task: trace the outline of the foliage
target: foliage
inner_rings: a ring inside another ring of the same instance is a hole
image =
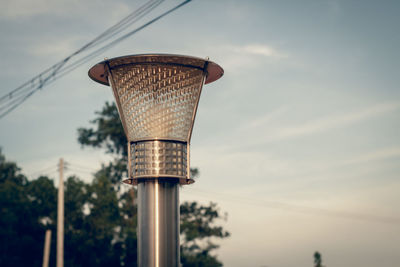
[[[317,267],[324,267],[324,265],[322,265],[322,257],[321,255],[317,250],[314,254],[314,266]]]
[[[119,197],[113,185],[101,170],[90,185],[73,176],[68,178],[65,183],[65,221],[64,260],[65,266],[120,266],[127,264],[136,263],[136,243],[132,245],[132,240],[126,242],[130,233],[125,234],[121,229],[135,229],[134,225],[125,222],[123,218],[133,218],[125,215],[125,211],[130,214],[136,209],[125,210],[118,205],[126,196]],[[47,177],[40,177],[32,181],[27,180],[15,163],[7,162],[0,150],[0,204],[1,208],[0,221],[0,266],[41,266],[43,254],[44,238],[46,229],[52,230],[50,266],[55,266],[56,260],[56,229],[57,191],[52,181]],[[122,257],[123,252],[127,255],[126,249],[132,249],[132,255]]]
[[[214,221],[220,218],[219,212],[215,203],[211,203],[207,206],[200,205],[196,202],[185,202],[180,206],[181,220],[181,235],[183,240],[181,248],[182,260],[182,264],[185,266],[223,266],[215,257],[210,255],[211,251],[220,247],[211,242],[211,238],[224,238],[230,236],[229,232],[225,231],[221,226],[214,226]]]
[[[44,218],[50,216],[54,218],[54,209],[48,201],[54,203],[54,192],[51,181],[45,177],[41,177],[33,182],[29,182],[24,175],[20,173],[18,166],[14,163],[6,161],[5,156],[0,152],[0,206],[1,210],[0,219],[0,266],[41,266],[41,258],[36,255],[42,255],[43,248],[37,244],[43,244],[45,228],[43,221]],[[38,194],[38,189],[41,187],[48,191]]]
[[[78,142],[83,146],[90,146],[99,148],[101,147],[105,148],[108,153],[112,153],[120,155],[127,155],[127,141],[123,129],[122,125],[120,121],[118,111],[114,103],[111,104],[106,101],[105,105],[101,111],[95,113],[99,116],[97,118],[91,121],[91,123],[96,125],[96,129],[90,128],[78,128]]]
[[[129,190],[121,190],[120,185],[121,177],[126,176],[126,142],[115,105],[107,103],[93,123],[97,129],[78,129],[79,141],[83,146],[102,147],[115,155],[115,160],[99,169],[91,183],[86,183],[73,175],[65,180],[65,192],[64,265],[77,267],[84,266],[135,266],[137,261],[137,238],[136,234],[137,220],[137,209],[134,203],[136,192],[132,186]],[[42,266],[44,239],[46,229],[52,230],[50,266],[55,266],[56,260],[57,191],[52,179],[43,176],[31,181],[26,178],[15,163],[8,162],[0,150],[0,266]],[[213,243],[213,239],[229,237],[229,233],[215,223],[222,218],[216,204],[200,205],[196,202],[181,204],[181,234],[182,238],[181,259],[183,266],[223,266],[211,252],[219,247]],[[192,175],[198,174],[198,169],[192,169]]]
[[[137,260],[136,227],[137,208],[134,204],[135,190],[130,190],[120,194],[107,176],[109,168],[105,167],[96,174],[92,183],[88,184],[73,176],[68,178],[65,183],[65,229],[64,256],[65,266],[112,266],[135,265]],[[52,240],[50,266],[55,266],[57,192],[52,180],[47,177],[41,177],[30,182],[19,171],[18,165],[6,161],[4,156],[0,154],[0,202],[1,206],[0,227],[0,266],[40,266],[42,259],[44,235],[46,229],[52,229]],[[218,247],[209,240],[212,238],[223,238],[230,235],[222,227],[213,225],[221,217],[216,204],[212,203],[208,206],[185,202],[181,207],[182,262],[184,266],[222,266],[215,256],[210,255],[210,252]]]

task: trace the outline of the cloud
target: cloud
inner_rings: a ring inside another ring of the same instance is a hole
[[[212,48],[213,52],[218,51],[221,60],[219,62],[230,72],[234,72],[238,71],[243,72],[243,68],[252,68],[257,67],[261,64],[264,64],[270,62],[274,62],[275,65],[277,60],[278,61],[288,58],[288,55],[280,50],[269,45],[265,44],[250,43],[250,44],[241,45],[237,45],[227,44]]]
[[[266,57],[271,58],[285,58],[288,56],[287,55],[275,49],[270,46],[262,44],[247,44],[249,45],[241,46],[231,46],[230,49],[235,52],[238,53],[244,53],[250,55],[254,55]]]
[[[58,60],[68,55],[74,51],[84,43],[85,41],[83,37],[75,35],[71,37],[66,37],[59,39],[56,37],[49,36],[48,41],[44,43],[40,43],[40,45],[36,45],[29,50],[30,55],[41,57],[44,56],[48,57],[53,56]]]
[[[396,157],[400,157],[400,147],[389,147],[391,148],[386,148],[374,151],[369,153],[365,153],[356,157],[353,157],[350,159],[343,161],[342,165],[352,164],[356,164],[374,161],[376,161],[388,159]]]
[[[1,17],[5,18],[14,19],[20,19],[25,17],[29,17],[37,15],[48,14],[54,12],[60,11],[65,12],[71,10],[73,5],[66,5],[66,1],[59,1],[37,0],[33,1],[27,0],[6,0],[2,2],[2,8],[0,9],[0,13]]]
[[[281,106],[276,109],[263,115],[264,116],[257,117],[253,119],[241,127],[240,126],[240,130],[248,129],[250,128],[254,130],[269,124],[279,119],[280,116],[285,113],[289,110],[287,106]]]
[[[267,139],[282,139],[293,138],[301,136],[310,135],[317,133],[324,132],[334,128],[339,128],[356,122],[361,121],[377,116],[390,112],[394,111],[400,108],[400,102],[389,102],[379,104],[357,111],[323,118],[312,121],[299,125],[287,127],[278,128],[267,137]]]
[[[96,10],[101,8],[109,11],[108,15],[105,19],[113,18],[113,20],[118,20],[132,8],[134,8],[139,5],[127,6],[125,2],[115,1],[106,1],[86,0],[84,5],[80,0],[33,0],[2,0],[2,6],[0,10],[0,17],[4,19],[17,20],[25,18],[29,18],[40,15],[70,16],[71,17],[81,17],[82,15],[86,17],[91,16],[98,17]]]

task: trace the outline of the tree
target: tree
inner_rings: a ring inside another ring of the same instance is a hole
[[[42,261],[43,245],[45,229],[50,228],[49,225],[55,214],[51,203],[54,204],[55,192],[52,181],[45,177],[41,177],[33,182],[29,182],[25,176],[20,172],[20,168],[14,162],[8,162],[0,149],[0,207],[1,211],[0,216],[0,266],[40,266]]]
[[[324,267],[324,265],[322,265],[322,257],[321,255],[317,250],[314,254],[314,266],[317,267]]]
[[[65,183],[65,219],[64,266],[122,266],[126,263],[136,263],[136,257],[123,258],[124,248],[133,249],[136,254],[136,247],[132,247],[132,241],[127,242],[129,238],[124,238],[121,229],[125,227],[122,218],[124,212],[118,204],[120,200],[114,187],[107,175],[106,171],[102,170],[97,173],[91,184],[85,183],[74,176],[68,177]],[[28,181],[15,163],[6,161],[0,150],[0,205],[1,209],[0,220],[0,266],[40,266],[42,262],[45,229],[51,229],[53,233],[51,243],[50,266],[55,266],[56,260],[55,254],[56,248],[57,191],[52,180],[47,177],[42,176],[32,181]],[[135,226],[129,225],[129,229],[135,229]]]
[[[219,247],[211,239],[218,238],[225,238],[229,236],[229,232],[226,231],[220,226],[214,224],[221,217],[216,204],[212,203],[208,206],[200,205],[196,202],[190,203],[186,202],[181,205],[181,234],[183,238],[181,249],[182,262],[183,266],[223,266],[211,252]],[[103,167],[102,171],[110,180],[114,184],[114,188],[119,189],[120,181],[121,177],[127,176],[127,141],[120,121],[118,112],[115,104],[106,103],[101,112],[96,112],[97,118],[91,121],[95,128],[82,128],[78,129],[78,142],[84,147],[86,146],[106,149],[106,152],[114,155],[114,161]],[[125,192],[120,199],[120,203],[122,203],[121,214],[121,227],[120,237],[124,240],[123,244],[125,246],[123,257],[135,258],[138,256],[130,253],[136,252],[136,209],[132,204],[132,195],[136,193],[132,187],[131,192]],[[192,175],[198,175],[198,169],[191,169]]]
[[[185,266],[197,267],[204,266],[222,266],[222,263],[217,260],[216,257],[210,255],[211,251],[219,247],[219,246],[210,241],[211,237],[224,238],[230,236],[229,232],[225,231],[221,226],[214,226],[213,224],[220,216],[219,212],[215,203],[212,203],[208,206],[199,205],[196,201],[190,203],[186,202],[181,205],[180,211],[181,213],[181,234],[183,238],[183,243],[181,247],[182,257],[182,264]]]
[[[137,210],[134,200],[135,191],[131,186],[129,192],[120,188],[120,177],[126,174],[126,142],[115,106],[107,103],[105,108],[99,113],[99,117],[93,121],[98,129],[79,129],[79,141],[83,146],[105,147],[107,152],[115,154],[115,159],[100,169],[95,175],[92,183],[87,183],[74,176],[68,177],[65,182],[65,216],[64,265],[77,267],[84,266],[116,266],[135,265],[137,261],[137,238],[136,234],[137,218]],[[8,162],[0,151],[0,266],[38,266],[42,264],[44,238],[46,229],[51,229],[53,233],[51,243],[50,266],[55,266],[56,258],[57,191],[52,179],[42,176],[30,181],[21,173],[16,163]],[[201,205],[196,202],[186,202],[181,205],[181,234],[182,240],[181,253],[183,266],[223,266],[212,253],[219,246],[214,243],[215,238],[226,238],[230,234],[216,223],[227,216],[222,216],[216,204]],[[198,174],[198,170],[194,169],[191,174]]]
[[[116,240],[119,225],[121,221],[117,195],[110,180],[100,172],[96,174],[92,183],[85,187],[85,191],[74,185],[81,183],[75,179],[69,179],[66,194],[75,198],[68,201],[70,203],[76,203],[79,208],[79,213],[75,222],[71,222],[73,228],[69,230],[67,235],[69,240],[65,242],[72,241],[68,246],[70,253],[70,259],[76,259],[68,266],[121,266],[119,244]],[[78,197],[70,192],[67,191],[70,190],[78,193]],[[85,202],[80,202],[79,196],[86,200]],[[82,215],[83,212],[83,218],[82,223],[79,223]],[[66,218],[70,217],[66,211]]]

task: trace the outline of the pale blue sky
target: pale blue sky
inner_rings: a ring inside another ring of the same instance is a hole
[[[192,166],[200,167],[201,177],[194,185],[185,187],[181,192],[181,200],[195,199],[203,202],[214,201],[229,214],[225,227],[232,232],[232,236],[221,244],[218,254],[226,266],[312,267],[312,254],[319,249],[327,267],[396,267],[400,265],[400,138],[400,62],[399,46],[400,7],[398,1],[226,1],[196,0],[182,8],[37,93],[19,108],[0,121],[0,145],[8,158],[17,161],[27,175],[56,164],[59,158],[95,169],[109,159],[99,151],[88,149],[81,150],[76,140],[78,127],[86,126],[106,101],[113,101],[110,88],[92,82],[87,76],[87,69],[104,58],[139,53],[170,53],[209,57],[225,69],[224,78],[204,87],[192,139],[191,154]],[[0,18],[2,73],[1,96],[68,55],[139,6],[140,1],[2,0]],[[180,1],[166,1],[146,19],[159,14]],[[348,218],[360,214],[367,215],[365,220]],[[83,179],[90,181],[90,174],[78,173]],[[329,214],[315,211],[311,208],[327,209]],[[376,222],[387,217],[392,218],[390,223]],[[285,206],[275,202],[290,204]]]

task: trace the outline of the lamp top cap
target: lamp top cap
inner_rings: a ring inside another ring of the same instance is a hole
[[[102,84],[109,86],[106,70],[105,66],[107,65],[111,68],[115,68],[120,66],[129,65],[152,64],[185,66],[190,67],[201,69],[206,72],[206,77],[205,84],[207,84],[217,80],[224,74],[224,70],[217,64],[209,60],[196,57],[180,55],[170,54],[141,54],[137,55],[133,55],[118,57],[110,59],[107,59],[95,65],[89,70],[88,74],[91,79]]]

